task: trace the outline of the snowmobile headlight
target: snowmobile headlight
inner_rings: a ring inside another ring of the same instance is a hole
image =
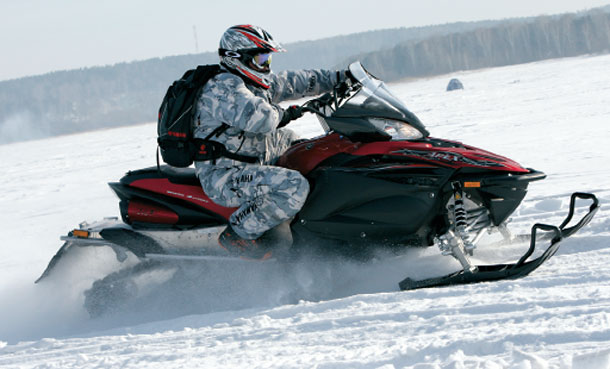
[[[419,139],[423,137],[422,133],[407,123],[401,121],[382,118],[368,118],[369,122],[375,126],[375,127],[391,136],[393,140],[408,140]]]

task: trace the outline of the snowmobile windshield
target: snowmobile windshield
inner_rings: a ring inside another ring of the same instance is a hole
[[[381,134],[388,135],[394,140],[415,139],[426,137],[430,134],[421,122],[387,87],[385,83],[368,73],[358,61],[349,65],[349,70],[360,85],[359,90],[334,112],[333,117],[340,118],[362,118]]]

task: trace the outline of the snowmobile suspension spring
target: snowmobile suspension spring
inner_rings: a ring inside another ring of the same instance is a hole
[[[455,223],[456,229],[461,230],[465,230],[467,226],[467,214],[466,210],[464,206],[463,197],[460,185],[454,182],[452,185],[454,192],[454,209]]]
[[[466,210],[465,210],[463,201],[462,201],[460,197],[458,200],[456,197],[455,204],[455,208],[454,212],[455,212],[456,227],[459,228],[466,228],[467,224],[466,217]]]

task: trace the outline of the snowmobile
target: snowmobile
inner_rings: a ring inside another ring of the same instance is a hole
[[[530,183],[544,179],[545,173],[522,166],[511,159],[455,141],[431,137],[424,125],[381,81],[366,71],[358,61],[348,66],[356,82],[350,85],[342,84],[333,91],[305,103],[301,108],[316,115],[325,133],[315,138],[299,140],[279,159],[276,165],[297,170],[309,180],[311,191],[302,210],[292,219],[284,236],[288,247],[273,255],[276,261],[291,263],[304,253],[339,256],[365,260],[382,248],[397,253],[407,248],[437,246],[441,254],[451,256],[461,263],[461,270],[448,275],[420,280],[406,278],[398,283],[402,290],[520,278],[530,273],[555,254],[561,240],[572,235],[591,220],[599,207],[597,197],[588,193],[572,193],[567,218],[558,226],[534,224],[529,235],[529,247],[517,262],[507,264],[477,265],[470,260],[483,233],[497,231],[507,241],[515,237],[508,230],[507,221],[523,199]],[[218,239],[234,209],[216,204],[204,193],[193,168],[175,168],[157,163],[156,167],[131,171],[118,181],[108,184],[118,196],[121,218],[109,218],[90,224],[84,223],[63,237],[64,243],[37,282],[51,274],[62,257],[74,248],[111,246],[120,262],[132,253],[141,261],[129,270],[134,273],[150,265],[176,260],[212,262],[234,258],[219,245]],[[588,211],[577,221],[573,221],[576,199],[591,201]],[[531,258],[541,239],[549,244],[539,257]],[[94,282],[94,289],[111,288],[113,279]]]

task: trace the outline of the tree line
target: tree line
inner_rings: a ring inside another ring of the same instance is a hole
[[[369,71],[384,80],[397,80],[405,78],[438,75],[461,70],[468,70],[524,63],[547,59],[610,52],[610,13],[599,11],[594,11],[579,15],[565,15],[557,17],[540,17],[532,22],[501,25],[488,28],[481,28],[473,31],[434,37],[425,40],[402,43],[392,48],[378,52],[364,54],[357,57]]]
[[[544,59],[610,51],[610,7],[588,12],[555,16],[496,21],[465,22],[433,26],[372,31],[312,41],[298,42],[286,45],[288,51],[274,58],[274,70],[309,68],[344,68],[351,60],[361,60],[366,68],[381,78],[390,81],[403,78],[448,73],[454,71],[521,63]],[[0,82],[0,144],[10,142],[116,126],[155,121],[159,104],[168,86],[185,72],[199,64],[216,63],[218,59],[216,52],[204,53],[153,59],[110,66],[64,71]]]

